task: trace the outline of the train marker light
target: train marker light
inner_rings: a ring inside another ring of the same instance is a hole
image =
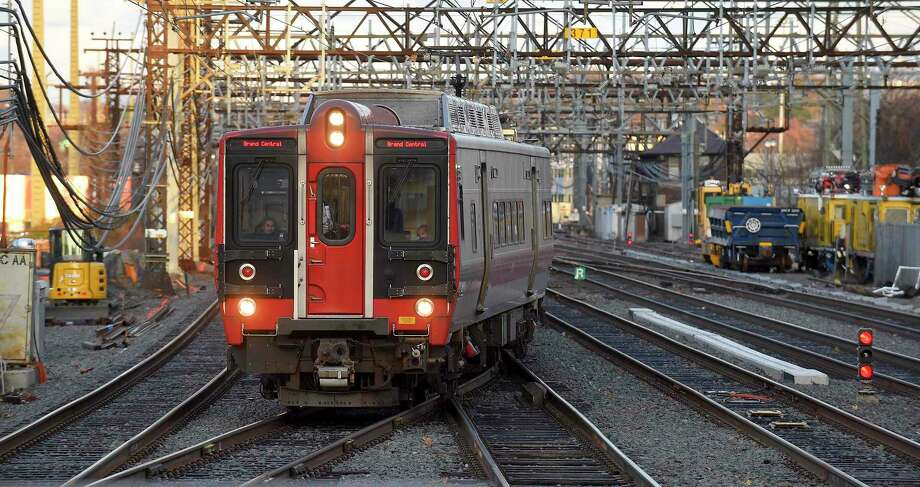
[[[246,297],[241,299],[238,304],[238,310],[240,315],[245,317],[249,317],[255,314],[256,309],[256,305],[255,301],[251,298]]]
[[[241,265],[239,269],[239,276],[244,280],[248,281],[253,279],[255,275],[255,269],[253,265],[248,263],[244,263],[246,264]]]
[[[327,120],[330,126],[336,127],[340,127],[344,125],[345,120],[344,113],[340,110],[331,110],[327,116]]]
[[[433,275],[433,270],[431,266],[427,264],[422,264],[417,267],[416,273],[418,278],[423,281],[427,281],[431,279]]]
[[[416,314],[424,318],[432,315],[434,310],[434,303],[430,299],[426,298],[421,298],[416,301],[415,308]]]

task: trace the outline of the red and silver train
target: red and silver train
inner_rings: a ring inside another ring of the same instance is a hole
[[[244,372],[261,375],[262,394],[293,407],[379,407],[413,403],[431,392],[448,392],[462,374],[495,361],[501,347],[523,347],[531,336],[546,286],[552,250],[549,154],[546,148],[504,140],[496,109],[437,92],[380,90],[323,92],[310,96],[300,125],[229,132],[220,141],[216,276],[224,328],[232,359]]]

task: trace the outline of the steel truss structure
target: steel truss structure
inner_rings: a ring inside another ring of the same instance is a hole
[[[760,115],[753,100],[780,93],[785,103],[805,89],[856,90],[917,88],[911,76],[920,68],[920,1],[697,1],[511,0],[493,3],[455,0],[404,1],[399,7],[372,0],[342,0],[319,3],[243,0],[146,0],[148,38],[147,57],[151,117],[166,103],[172,86],[177,101],[170,128],[179,141],[179,255],[184,259],[206,258],[209,207],[205,198],[213,155],[212,136],[230,129],[296,121],[307,92],[324,89],[371,86],[452,90],[451,77],[465,79],[465,97],[496,105],[520,138],[538,138],[563,161],[576,160],[576,184],[584,187],[584,168],[602,153],[615,164],[620,198],[626,155],[678,130],[685,113],[716,113],[725,118],[730,172],[740,170],[745,131],[782,131],[785,122]],[[584,191],[575,190],[576,206],[584,206]]]

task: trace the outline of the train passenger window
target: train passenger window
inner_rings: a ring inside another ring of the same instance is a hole
[[[290,218],[291,200],[290,187],[291,173],[289,167],[261,162],[257,164],[248,164],[237,166],[235,178],[236,182],[235,191],[238,203],[238,215],[235,220],[235,237],[238,242],[253,244],[272,244],[287,243],[290,239]]]
[[[886,212],[886,223],[908,223],[908,209],[904,208],[889,208]]]
[[[509,233],[510,237],[509,239],[509,243],[513,244],[518,242],[519,240],[518,230],[516,218],[516,202],[512,201],[506,202],[507,206],[507,224],[510,230]]]
[[[438,226],[437,217],[438,189],[436,168],[428,166],[413,166],[411,159],[405,165],[384,167],[382,171],[384,203],[383,208],[383,243],[429,243],[438,240]]]
[[[523,201],[519,200],[516,203],[517,217],[516,219],[518,227],[518,241],[522,242],[526,241],[526,237],[524,215],[524,205]]]
[[[321,240],[328,245],[343,245],[352,239],[354,233],[355,215],[355,186],[354,179],[351,173],[342,169],[326,169],[320,173],[318,180],[318,192],[316,221],[319,225],[318,232]]]
[[[505,243],[509,244],[513,244],[517,239],[517,235],[514,234],[514,225],[512,225],[512,220],[514,220],[514,212],[511,208],[511,201],[503,201],[502,205],[505,209]]]
[[[477,219],[476,206],[475,202],[471,202],[470,207],[471,222],[472,238],[472,251],[475,253],[478,249],[478,232]]]
[[[495,202],[495,212],[496,216],[495,221],[495,225],[496,247],[501,247],[504,243],[504,209],[501,202]]]

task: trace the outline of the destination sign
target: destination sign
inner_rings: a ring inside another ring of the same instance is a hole
[[[380,149],[384,149],[400,151],[415,152],[436,152],[443,151],[446,147],[446,141],[442,139],[399,139],[390,138],[386,139],[376,139],[375,146]]]
[[[228,140],[227,144],[230,151],[251,151],[256,150],[260,151],[283,152],[297,152],[296,140],[288,138],[235,138]]]

